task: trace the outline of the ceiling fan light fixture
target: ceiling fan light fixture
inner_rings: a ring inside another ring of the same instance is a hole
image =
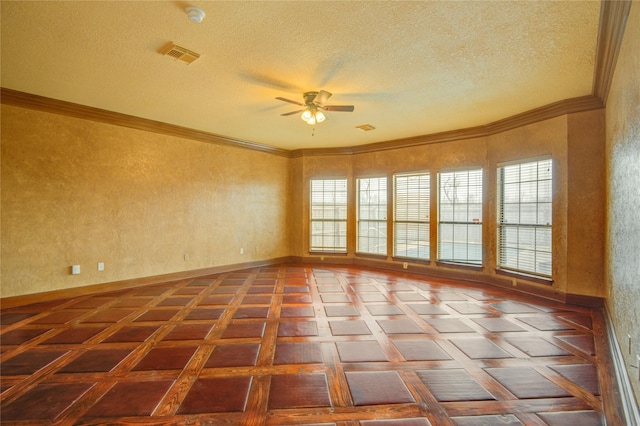
[[[307,121],[306,119],[307,124],[312,125],[316,124],[316,117],[315,115],[311,115],[311,116]]]
[[[319,110],[313,106],[308,106],[301,115],[301,119],[307,123],[311,125],[325,121],[326,117],[323,112]]]

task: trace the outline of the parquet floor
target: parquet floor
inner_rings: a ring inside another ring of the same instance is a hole
[[[271,425],[312,424],[353,425],[604,425],[603,393],[611,392],[606,347],[598,336],[603,328],[600,311],[540,301],[495,288],[357,268],[278,265],[107,293],[92,294],[1,311],[1,414],[3,423],[42,424],[206,424]]]

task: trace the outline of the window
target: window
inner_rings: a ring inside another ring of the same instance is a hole
[[[347,179],[326,179],[324,180],[311,180],[310,245],[310,251],[347,252]]]
[[[552,252],[552,159],[498,167],[498,267],[551,278]]]
[[[439,211],[438,256],[440,261],[470,264],[482,264],[482,169],[474,170],[439,173]]]
[[[369,178],[357,179],[358,193],[357,222],[357,252],[362,253],[387,255],[387,177]]]
[[[423,173],[394,175],[394,256],[428,260],[430,256],[430,240],[429,236],[430,216],[430,176],[428,172]]]

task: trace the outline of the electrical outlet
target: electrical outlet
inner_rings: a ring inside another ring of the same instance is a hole
[[[241,255],[244,254],[244,248],[240,248],[240,253]]]
[[[189,254],[184,254],[184,261],[188,261],[190,258]]]
[[[71,269],[71,273],[74,275],[80,274],[80,265],[72,265]]]
[[[104,271],[105,267],[104,262],[99,262],[97,265],[97,270],[100,271]]]
[[[407,269],[408,267],[408,262],[404,262],[403,265],[403,269]]]

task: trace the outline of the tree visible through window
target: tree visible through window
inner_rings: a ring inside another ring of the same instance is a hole
[[[347,252],[347,179],[323,179],[321,180],[311,180],[310,195],[310,251]]]
[[[505,166],[498,168],[498,267],[551,278],[552,270],[552,159]]]
[[[430,240],[429,236],[430,218],[430,176],[428,172],[409,174],[399,174],[394,176],[394,256],[408,258],[429,260],[430,256]]]
[[[442,261],[471,264],[482,264],[482,207],[483,195],[482,186],[483,182],[482,169],[439,173],[439,212],[438,245],[438,259]]]

